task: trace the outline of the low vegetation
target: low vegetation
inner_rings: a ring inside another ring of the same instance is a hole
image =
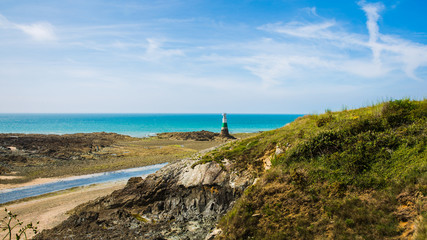
[[[1,234],[3,240],[7,239],[9,240],[14,239],[18,240],[23,239],[28,239],[27,234],[30,232],[36,234],[38,233],[38,229],[37,225],[39,224],[38,222],[34,224],[32,222],[25,224],[20,220],[18,218],[16,214],[14,214],[10,211],[5,208],[4,210],[5,212],[5,216],[0,220],[0,224]]]
[[[52,135],[20,134],[0,134],[0,184],[9,184],[26,182],[38,177],[56,177],[86,174],[130,168],[175,161],[193,155],[201,150],[217,146],[224,142],[220,140],[202,141],[173,139],[153,137],[147,138],[136,138],[110,133],[92,133],[90,134]]]
[[[328,111],[324,114],[303,116],[289,125],[279,129],[262,133],[252,137],[231,143],[203,157],[199,163],[214,161],[221,162],[225,159],[233,160],[238,169],[251,169],[254,175],[260,178],[255,185],[251,186],[228,214],[220,220],[219,227],[224,231],[220,239],[390,239],[413,237],[417,239],[425,239],[427,232],[427,153],[426,149],[427,135],[427,100],[415,101],[405,99],[391,101],[360,109],[337,112]],[[273,167],[266,171],[264,167],[266,161],[271,161]]]

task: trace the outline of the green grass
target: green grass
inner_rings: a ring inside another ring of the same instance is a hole
[[[221,220],[220,226],[224,231],[224,239],[301,239],[326,238],[349,239],[379,239],[396,238],[407,233],[425,209],[425,203],[416,207],[415,202],[426,202],[421,196],[427,196],[427,153],[426,149],[427,135],[427,101],[414,101],[404,99],[386,102],[364,108],[339,112],[326,111],[325,114],[303,116],[287,126],[226,145],[204,157],[203,162],[214,161],[221,162],[224,158],[234,161],[238,169],[248,169],[261,178],[257,185],[250,188],[236,204],[232,211]],[[262,161],[267,156],[273,156],[273,168],[265,172]],[[274,157],[276,146],[285,151]],[[410,214],[401,209],[411,209]]]

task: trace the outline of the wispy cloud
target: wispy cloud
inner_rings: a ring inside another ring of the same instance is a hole
[[[273,38],[278,42],[285,42],[297,51],[282,50],[268,56],[262,56],[262,61],[246,68],[270,83],[279,82],[280,77],[300,70],[300,75],[304,75],[306,70],[316,68],[320,70],[337,71],[365,78],[373,78],[384,77],[396,71],[404,72],[411,79],[424,80],[414,72],[420,67],[427,66],[427,46],[389,35],[380,33],[378,23],[380,12],[384,9],[384,5],[380,3],[367,3],[363,1],[358,3],[367,16],[366,24],[368,35],[353,33],[344,29],[340,23],[333,19],[325,20],[319,17],[318,22],[297,22],[265,24],[257,29],[281,35],[285,39]],[[315,51],[306,51],[314,47]],[[261,58],[257,55],[254,59]],[[279,72],[282,74],[271,74]],[[272,64],[265,64],[272,61]],[[368,54],[368,50],[373,54]]]
[[[271,24],[267,24],[258,28],[258,29],[277,33],[284,34],[296,37],[309,38],[316,38],[333,39],[337,38],[328,30],[332,27],[336,25],[335,21],[331,20],[326,22],[307,24],[299,22],[292,22],[285,24],[279,23]]]
[[[309,8],[305,8],[306,11],[310,14],[315,15],[313,16],[318,16],[316,7],[313,7]]]
[[[164,41],[156,39],[151,38],[147,38],[146,40],[148,44],[147,45],[145,54],[141,57],[142,60],[149,61],[158,61],[158,60],[172,57],[177,56],[184,56],[184,52],[182,50],[178,49],[168,49],[162,48]]]
[[[190,111],[224,111],[223,106],[236,106],[232,111],[256,111],[253,106],[259,106],[262,111],[279,111],[307,112],[312,109],[321,109],[326,104],[349,101],[355,103],[380,96],[423,96],[427,78],[427,45],[408,38],[416,31],[423,31],[423,27],[402,29],[386,18],[391,6],[363,1],[350,3],[359,13],[348,9],[349,3],[336,2],[333,8],[325,8],[325,4],[309,6],[302,2],[281,5],[284,9],[273,9],[273,4],[266,4],[266,9],[262,11],[242,0],[225,7],[215,1],[185,1],[181,0],[163,1],[127,1],[112,4],[99,0],[75,3],[71,1],[58,1],[57,6],[50,5],[25,16],[16,16],[19,6],[11,2],[12,9],[4,9],[0,18],[0,43],[4,48],[0,57],[0,83],[7,88],[26,93],[61,98],[66,103],[74,103],[77,92],[82,102],[96,100],[99,95],[105,96],[99,104],[104,104],[104,110],[96,108],[95,111],[123,111],[123,106],[132,106],[129,111]],[[404,19],[407,9],[398,8],[391,11],[403,13],[400,27],[410,20]],[[236,14],[235,9],[239,6],[253,9]],[[1,96],[4,103],[11,100],[13,95]],[[411,32],[407,35],[397,35],[399,30]],[[29,3],[25,5],[27,11],[37,3]],[[334,17],[325,17],[324,12],[330,16],[336,11],[340,11]],[[31,44],[30,40],[37,43],[52,42],[56,44]],[[392,36],[385,29],[395,29]],[[114,104],[121,105],[114,109],[109,109]],[[80,14],[73,10],[84,9]],[[301,110],[302,101],[307,105]],[[190,109],[196,102],[199,106]],[[262,16],[254,20],[253,15]],[[359,17],[361,21],[351,21]],[[94,94],[93,89],[101,90]],[[23,105],[24,112],[29,110]],[[141,107],[142,102],[148,106]]]
[[[365,12],[367,19],[366,25],[369,32],[369,41],[368,43],[373,53],[373,60],[376,64],[380,64],[380,53],[382,48],[381,44],[378,44],[378,39],[380,34],[379,31],[378,23],[377,23],[380,17],[379,13],[384,7],[385,6],[381,3],[375,3],[369,4],[364,1],[360,1],[359,4]]]
[[[39,41],[52,41],[56,39],[56,37],[53,25],[47,22],[37,22],[29,24],[20,24],[9,21],[8,19],[0,14],[0,27],[4,29],[14,29],[22,31],[22,32],[30,37],[34,40]]]
[[[56,39],[55,33],[54,32],[54,28],[50,23],[44,22],[38,22],[40,23],[28,24],[30,25],[17,24],[15,25],[17,29],[19,29],[29,36],[35,40],[40,41],[51,41]]]

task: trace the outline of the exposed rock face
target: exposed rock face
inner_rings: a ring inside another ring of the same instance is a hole
[[[215,162],[193,166],[196,160],[182,160],[182,161],[169,165],[144,179],[140,178],[131,178],[124,189],[116,191],[110,195],[78,207],[73,215],[61,224],[53,229],[45,231],[35,237],[38,239],[184,239],[204,239],[214,228],[216,223],[223,214],[230,210],[236,199],[240,197],[246,187],[252,184],[253,180],[252,176],[246,172],[234,173],[232,164],[226,160],[221,166]]]

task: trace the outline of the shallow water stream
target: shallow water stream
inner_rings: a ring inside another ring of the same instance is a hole
[[[126,180],[132,177],[142,176],[150,174],[155,172],[167,164],[168,163],[162,163],[164,164],[159,164],[142,167],[128,169],[116,171],[99,173],[65,178],[61,180],[53,182],[48,183],[29,186],[10,189],[0,190],[0,204],[16,200],[40,195],[44,194],[77,187],[100,183],[110,182],[115,181]]]

